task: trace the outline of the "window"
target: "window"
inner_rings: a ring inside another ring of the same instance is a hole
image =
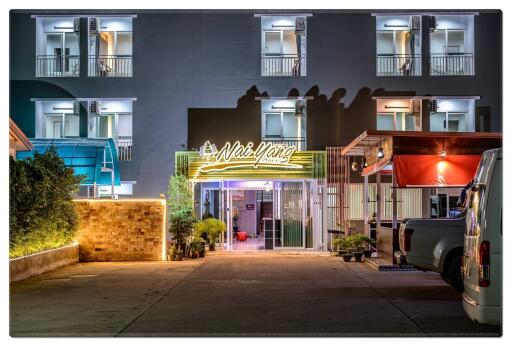
[[[431,75],[435,76],[442,75],[474,75],[474,15],[463,15],[455,16],[451,16],[440,16],[430,17],[429,24],[431,28],[430,39],[431,65]]]
[[[431,110],[430,115],[430,131],[466,132],[471,132],[475,131],[474,112],[474,100],[454,99],[438,99],[430,102],[430,106]]]
[[[261,35],[262,39],[261,56],[261,72],[262,76],[278,77],[289,76],[306,76],[306,55],[307,49],[306,42],[306,17],[294,16],[261,16]]]
[[[376,67],[377,76],[421,76],[421,16],[391,16],[376,16],[376,40],[377,44],[376,49],[377,54]]]
[[[306,150],[306,101],[301,99],[295,100],[271,100],[262,100],[262,140],[275,143],[281,143],[296,146],[298,150]]]
[[[377,99],[377,130],[392,131],[421,131],[421,100],[417,99]]]
[[[80,69],[80,50],[79,46],[80,18],[76,17],[36,17],[36,77],[79,77]]]
[[[132,77],[132,17],[94,17],[88,19],[89,46],[88,51],[89,56],[88,73],[90,77]]]
[[[112,138],[116,146],[119,160],[131,160],[132,147],[133,143],[132,138],[132,100],[94,100],[88,102],[88,138]]]
[[[36,111],[35,130],[36,138],[54,138],[79,137],[80,133],[80,105],[78,101],[74,100],[63,100],[61,101],[36,101]]]

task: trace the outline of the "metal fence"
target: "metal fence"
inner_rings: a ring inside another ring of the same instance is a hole
[[[132,147],[133,143],[132,139],[127,139],[123,138],[125,139],[118,139],[114,140],[119,161],[127,161],[132,160]]]
[[[376,62],[377,72],[377,76],[421,76],[421,55],[401,54],[394,54],[392,55],[377,55]]]
[[[431,72],[430,73],[431,76],[451,76],[470,75],[474,75],[474,60],[472,53],[465,53],[461,54],[455,53],[453,54],[431,54],[430,61]]]
[[[265,137],[261,140],[267,142],[268,142],[276,144],[285,144],[289,146],[294,146],[298,149],[296,150],[302,151],[306,150],[306,138],[304,137]]]
[[[262,76],[271,77],[281,77],[302,76],[306,76],[306,57],[302,55],[290,54],[285,54],[281,55],[263,55],[261,58],[261,70]]]
[[[80,57],[77,55],[36,55],[36,77],[79,77],[80,69]]]
[[[133,74],[132,69],[132,64],[133,56],[104,55],[98,56],[89,56],[88,61],[88,72],[90,77],[132,77]]]

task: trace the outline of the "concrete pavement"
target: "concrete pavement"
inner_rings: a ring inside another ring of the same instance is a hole
[[[339,257],[249,252],[245,254],[214,252],[204,260],[189,260],[182,262],[108,263],[80,263],[36,278],[11,285],[11,335],[17,336],[283,336],[498,336],[501,328],[480,325],[469,320],[463,311],[460,294],[445,284],[437,274],[420,272],[376,272],[364,264],[345,264]]]

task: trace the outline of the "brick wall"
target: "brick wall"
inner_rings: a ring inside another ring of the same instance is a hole
[[[163,249],[165,242],[164,224],[166,220],[165,200],[75,200],[80,217],[79,238],[79,256],[81,261],[124,261],[147,260],[163,260],[165,253]]]

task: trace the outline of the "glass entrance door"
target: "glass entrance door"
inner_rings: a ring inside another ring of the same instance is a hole
[[[306,211],[305,212],[304,195],[304,182],[281,182],[281,214],[281,231],[279,237],[279,243],[281,247],[290,248],[303,248],[305,243],[305,229],[304,218]]]

